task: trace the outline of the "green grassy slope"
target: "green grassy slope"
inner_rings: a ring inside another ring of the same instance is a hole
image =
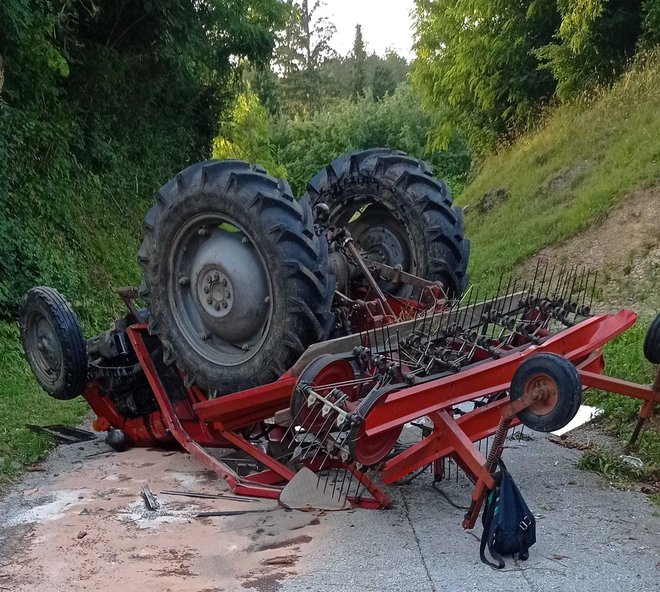
[[[108,327],[111,321],[124,310],[124,306],[113,292],[114,288],[124,285],[136,285],[140,278],[136,257],[142,219],[152,200],[152,190],[141,190],[139,195],[123,196],[122,205],[100,191],[90,191],[66,201],[60,195],[59,212],[66,212],[66,220],[46,210],[36,217],[27,211],[20,221],[23,227],[43,243],[44,255],[52,260],[51,271],[41,281],[62,290],[82,319],[86,335],[91,336]],[[24,465],[36,461],[50,445],[50,438],[28,430],[24,424],[76,424],[81,420],[87,408],[84,399],[62,402],[50,398],[40,389],[24,361],[17,323],[0,321],[0,486]]]
[[[589,100],[561,107],[549,113],[542,128],[529,133],[514,144],[485,161],[472,181],[456,200],[459,205],[469,205],[467,216],[467,232],[472,242],[470,269],[473,279],[487,283],[539,251],[542,247],[566,239],[602,219],[617,199],[633,189],[653,183],[660,177],[660,52],[656,52],[623,77],[610,89]],[[479,212],[479,200],[490,190],[504,188],[509,197],[489,211]]]

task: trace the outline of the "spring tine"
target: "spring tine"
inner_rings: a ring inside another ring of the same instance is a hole
[[[581,307],[582,303],[580,299],[584,296],[584,277],[587,272],[587,268],[583,266],[580,276],[580,282],[578,285],[578,290],[575,296],[575,303],[576,307]]]
[[[549,265],[549,262],[546,261],[546,265],[545,266],[542,280],[537,293],[537,298],[539,301],[542,297],[542,293],[545,286],[545,282]]]
[[[562,289],[560,297],[562,301],[562,306],[565,304],[568,287],[576,270],[576,266],[570,267],[565,279]]]
[[[591,270],[587,269],[583,294],[582,305],[584,306],[586,303],[588,296],[590,278]]]
[[[565,307],[570,311],[572,304],[572,300],[579,272],[578,266],[576,266],[575,272],[572,281],[570,289],[566,300]]]
[[[592,288],[591,293],[589,308],[589,312],[591,313],[594,298],[595,294],[596,285],[598,274],[598,270],[594,270],[594,279]]]
[[[474,323],[474,318],[476,309],[479,304],[479,288],[478,286],[475,295],[475,300],[473,304],[471,309],[470,320],[467,324],[469,329]]]
[[[518,278],[514,278],[513,286],[511,292],[508,304],[508,308],[506,311],[506,315],[510,314],[512,308],[513,298],[516,293],[517,284],[518,282]]]
[[[530,291],[533,293],[539,273],[540,265],[541,261],[538,259],[533,279],[532,284]]]
[[[500,304],[497,311],[499,315],[503,312],[506,305],[506,301],[507,299],[511,293],[511,284],[513,280],[513,276],[509,274],[509,278],[507,283],[507,287],[504,293],[502,302]]]
[[[349,472],[348,468],[344,468],[344,473],[341,484],[338,496],[338,500],[342,501],[341,500],[342,498],[342,494],[344,490],[344,486],[346,481],[346,479],[350,471]],[[349,481],[349,488],[350,486],[350,479]]]

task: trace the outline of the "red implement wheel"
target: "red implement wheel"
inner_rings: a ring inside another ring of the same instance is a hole
[[[529,406],[517,414],[521,422],[535,431],[550,432],[560,429],[570,422],[576,414],[582,400],[582,387],[578,372],[573,364],[564,357],[549,353],[542,353],[526,359],[516,371],[511,383],[510,396],[512,402],[527,396],[534,401]]]
[[[361,395],[359,385],[346,384],[356,380],[356,374],[353,365],[347,360],[327,354],[321,356],[312,362],[308,366],[301,374],[298,385],[294,391],[291,401],[291,412],[296,424],[302,427],[309,432],[316,433],[325,429],[326,419],[320,412],[321,404],[319,403],[308,407],[307,398],[303,385],[310,385],[316,393],[324,397],[328,396],[335,387],[339,388],[344,394],[348,395],[348,402],[352,402]]]

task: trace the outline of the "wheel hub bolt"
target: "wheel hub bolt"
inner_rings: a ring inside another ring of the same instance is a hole
[[[225,278],[223,278],[221,283],[223,287],[226,287],[228,283],[227,279]]]
[[[214,306],[215,310],[218,311],[220,310],[220,304],[218,303],[217,302]]]
[[[227,308],[228,306],[228,304],[225,300],[224,302],[223,300],[222,305],[223,308]]]
[[[207,283],[210,284],[212,283],[212,278],[210,274],[209,274],[206,279]]]
[[[207,299],[207,304],[211,305],[213,303],[213,299],[210,297],[208,298]]]
[[[214,281],[218,281],[219,279],[219,274],[217,271],[213,273],[213,279]]]
[[[224,294],[225,298],[231,298],[231,294],[229,290],[225,290]]]
[[[207,295],[210,291],[210,289],[208,285],[205,285],[203,289],[204,293],[207,293]]]

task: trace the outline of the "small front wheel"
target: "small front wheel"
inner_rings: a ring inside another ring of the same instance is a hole
[[[20,327],[22,343],[27,360],[38,382],[47,393],[56,399],[65,400],[73,399],[82,393],[87,379],[87,359],[86,344],[78,318],[71,306],[57,290],[47,287],[35,287],[28,291],[23,297],[20,315]]]
[[[514,401],[526,396],[536,399],[531,405],[518,413],[518,417],[524,425],[536,431],[551,432],[560,429],[569,423],[577,413],[582,399],[582,386],[577,369],[570,361],[560,355],[549,353],[540,353],[525,360],[516,371],[512,380],[510,390],[510,399]]]

